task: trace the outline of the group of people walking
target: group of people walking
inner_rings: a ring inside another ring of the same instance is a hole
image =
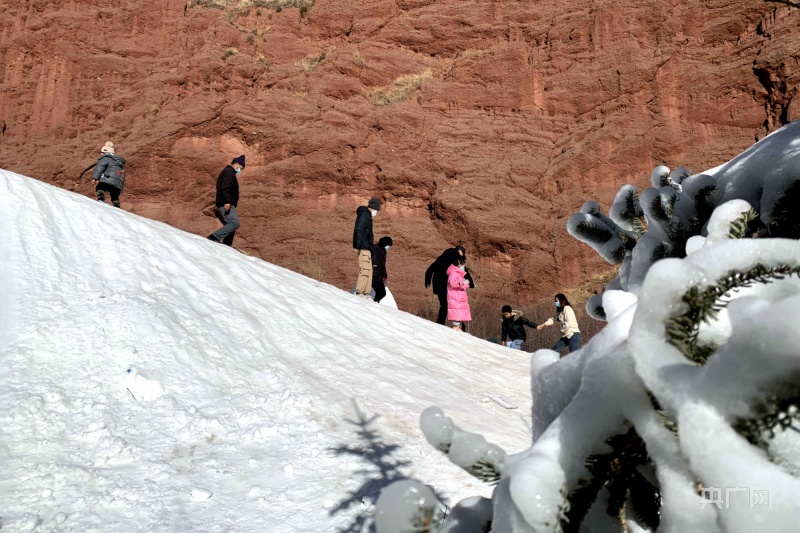
[[[467,266],[466,249],[460,245],[444,251],[426,270],[424,281],[426,288],[432,288],[440,303],[437,322],[445,326],[449,320],[451,328],[465,332],[472,319],[467,293],[468,289],[475,288],[475,282]],[[383,203],[377,198],[371,198],[365,206],[357,207],[353,238],[353,246],[357,253],[359,272],[355,290],[357,296],[379,302],[386,294],[385,283],[388,276],[386,272],[386,255],[392,243],[391,237],[381,237],[377,246],[373,244],[373,231],[372,220],[380,210]],[[512,309],[510,305],[502,306],[502,337],[500,343],[519,351],[527,338],[525,326],[539,330],[558,323],[561,336],[552,349],[559,352],[568,346],[570,353],[579,348],[580,332],[575,313],[565,295],[560,293],[555,296],[556,315],[539,325],[524,317],[521,311]]]
[[[561,336],[551,350],[560,352],[567,346],[570,353],[576,351],[579,347],[581,336],[576,316],[573,308],[564,294],[559,293],[555,296],[554,305],[556,309],[555,318],[549,318],[543,323],[538,325],[524,317],[522,311],[513,309],[510,305],[504,305],[501,311],[503,316],[502,327],[502,334],[500,342],[510,348],[518,350],[522,350],[522,345],[527,339],[525,326],[539,330],[558,323]]]
[[[424,281],[426,289],[431,287],[440,302],[437,323],[445,325],[449,320],[452,328],[465,332],[472,319],[467,292],[476,285],[467,265],[466,249],[461,245],[446,250],[426,269]],[[382,206],[380,199],[372,197],[365,206],[357,207],[352,246],[356,250],[359,271],[355,292],[357,296],[380,302],[387,295],[386,284],[388,277],[386,266],[387,254],[393,243],[391,236],[383,236],[374,244],[372,219],[377,216]],[[563,293],[555,296],[556,316],[538,325],[524,317],[522,312],[506,304],[502,309],[502,336],[500,343],[519,351],[527,338],[525,327],[540,329],[558,323],[562,334],[552,350],[560,351],[566,347],[572,352],[579,348],[580,333],[574,310]],[[207,237],[211,241],[231,246],[240,224],[237,208],[239,197],[239,185],[237,177],[245,168],[245,155],[236,156],[221,172],[216,181],[215,214],[223,225]],[[105,192],[109,193],[112,205],[120,207],[119,197],[124,187],[125,173],[125,159],[116,154],[112,142],[108,141],[103,146],[92,176],[98,201],[105,202]]]

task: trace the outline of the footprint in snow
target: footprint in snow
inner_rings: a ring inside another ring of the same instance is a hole
[[[196,487],[191,490],[191,495],[194,500],[199,501],[206,501],[212,496],[212,492],[206,489],[198,487]]]

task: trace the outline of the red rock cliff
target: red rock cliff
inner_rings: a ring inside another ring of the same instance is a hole
[[[607,205],[622,182],[648,184],[650,170],[659,163],[701,170],[724,162],[773,129],[800,117],[800,8],[788,2],[692,0],[665,2],[461,0],[197,0],[127,1],[10,0],[0,5],[0,166],[89,195],[88,173],[76,180],[109,138],[128,161],[128,184],[122,198],[123,208],[205,236],[216,225],[209,213],[216,175],[232,156],[246,153],[249,166],[242,175],[241,226],[238,246],[265,259],[349,288],[357,275],[351,240],[355,206],[378,194],[386,203],[375,223],[376,238],[388,233],[395,241],[388,263],[392,287],[402,307],[414,311],[425,293],[421,276],[429,262],[445,248],[462,241],[467,247],[484,295],[519,303],[550,295],[608,267],[566,233],[565,222],[589,198]]]

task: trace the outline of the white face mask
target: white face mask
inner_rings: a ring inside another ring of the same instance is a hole
[[[372,218],[373,217],[375,217],[378,213],[378,211],[376,210],[370,210]]]
[[[385,245],[385,249],[387,252],[390,248],[390,247],[388,244],[386,247]]]

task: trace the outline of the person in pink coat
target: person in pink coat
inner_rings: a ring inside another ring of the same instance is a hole
[[[455,259],[453,264],[447,270],[448,279],[447,286],[447,302],[448,308],[447,319],[453,322],[453,329],[461,329],[466,331],[466,323],[471,322],[471,314],[468,302],[467,294],[467,290],[470,286],[469,280],[465,279],[466,273],[466,259],[460,256]]]

